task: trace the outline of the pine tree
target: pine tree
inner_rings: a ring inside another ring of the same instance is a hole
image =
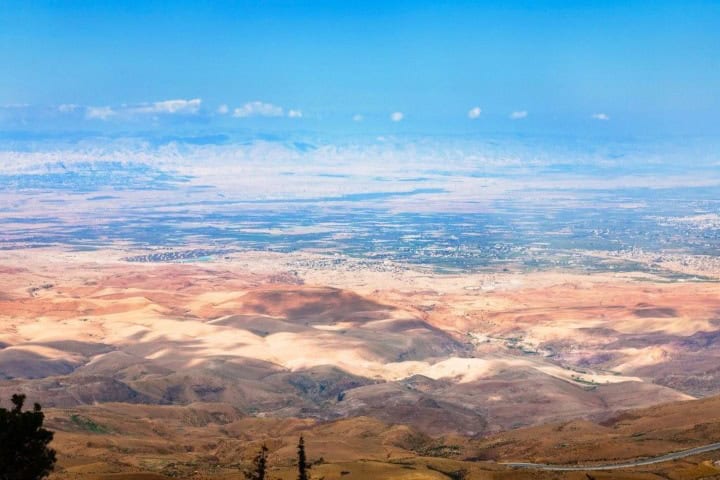
[[[256,456],[253,461],[253,469],[249,471],[246,471],[244,475],[247,480],[265,480],[267,465],[267,454],[268,450],[265,444],[263,444],[259,452]]]
[[[0,408],[0,480],[39,480],[48,476],[53,470],[56,460],[55,451],[47,446],[53,440],[53,433],[43,428],[44,415],[39,404],[35,403],[33,411],[22,411],[26,395],[12,395],[12,402],[14,406],[11,410]]]
[[[305,451],[304,440],[302,435],[299,440],[297,451],[298,453],[298,480],[310,480],[307,472],[308,468]]]

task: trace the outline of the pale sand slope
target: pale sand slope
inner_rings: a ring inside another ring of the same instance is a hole
[[[446,428],[476,432],[515,425],[511,411],[525,423],[587,415],[602,415],[620,409],[673,400],[712,391],[719,354],[715,346],[720,306],[717,283],[665,284],[634,280],[627,276],[554,274],[439,275],[405,269],[375,270],[294,268],[318,258],[314,255],[236,254],[226,261],[197,264],[131,264],[121,261],[127,252],[70,253],[38,250],[3,252],[0,263],[0,373],[9,379],[0,384],[0,394],[20,387],[52,404],[64,405],[113,400],[168,403],[228,401],[248,410],[280,415],[392,415],[438,432],[443,427],[412,415],[413,408],[428,408],[428,415],[451,411]]]

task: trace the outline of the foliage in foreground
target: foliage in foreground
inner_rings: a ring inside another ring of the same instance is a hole
[[[15,393],[12,397],[13,409],[0,408],[0,480],[39,480],[45,478],[53,471],[56,460],[56,454],[54,450],[48,447],[53,438],[53,433],[43,427],[44,417],[39,404],[35,403],[32,411],[22,411],[25,400],[25,395]]]

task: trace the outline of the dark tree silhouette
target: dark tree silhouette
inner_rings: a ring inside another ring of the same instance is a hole
[[[266,476],[267,462],[267,454],[268,450],[265,444],[263,444],[259,452],[256,456],[253,461],[253,468],[245,472],[244,475],[247,480],[265,480]]]
[[[9,410],[0,407],[0,480],[39,480],[44,478],[52,472],[56,459],[55,451],[47,446],[53,440],[53,433],[43,428],[44,415],[39,404],[35,403],[33,411],[22,411],[26,395],[14,394],[11,399],[14,407]]]
[[[309,479],[307,471],[309,467],[307,463],[304,443],[304,439],[301,435],[298,445],[297,449],[298,455],[298,480],[307,480]]]

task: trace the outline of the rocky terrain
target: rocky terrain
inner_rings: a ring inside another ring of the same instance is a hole
[[[624,412],[601,423],[578,420],[517,429],[476,440],[457,435],[429,436],[411,427],[387,423],[368,417],[357,417],[332,421],[292,418],[266,418],[245,415],[230,405],[222,403],[194,403],[184,406],[161,406],[115,403],[48,410],[48,424],[57,431],[55,445],[60,451],[60,467],[53,478],[82,480],[204,478],[241,479],[241,469],[248,465],[262,443],[270,450],[270,479],[295,479],[294,455],[298,435],[305,437],[313,478],[357,479],[393,478],[423,480],[457,478],[484,479],[679,479],[713,479],[720,475],[719,452],[709,452],[674,461],[616,471],[593,471],[592,467],[576,472],[533,471],[508,467],[505,462],[528,461],[567,465],[600,465],[631,459],[645,458],[707,444],[720,438],[720,396]]]
[[[665,282],[646,275],[580,275],[558,272],[440,275],[412,269],[344,269],[331,261],[327,269],[318,268],[316,256],[235,252],[219,260],[189,263],[132,263],[113,252],[60,252],[53,249],[3,252],[0,280],[0,398],[19,392],[51,409],[53,426],[59,430],[66,471],[72,471],[77,458],[113,459],[104,467],[78,467],[78,472],[143,471],[190,476],[193,464],[230,466],[233,455],[248,456],[259,439],[285,435],[271,450],[280,458],[292,451],[290,437],[306,429],[349,429],[351,441],[366,440],[357,456],[337,456],[337,462],[427,456],[453,461],[476,458],[571,462],[640,455],[717,438],[699,418],[682,427],[701,436],[674,435],[656,443],[627,430],[621,411],[718,394],[720,330],[718,284],[711,282]],[[595,451],[589,448],[595,438],[645,440],[630,450]],[[191,425],[208,444],[183,446],[172,438]],[[329,448],[320,433],[311,444],[327,461]],[[527,443],[518,439],[525,431],[556,443]],[[711,415],[712,404],[697,403],[699,416]],[[162,419],[166,414],[183,424],[174,429]],[[151,461],[157,453],[166,460]]]

